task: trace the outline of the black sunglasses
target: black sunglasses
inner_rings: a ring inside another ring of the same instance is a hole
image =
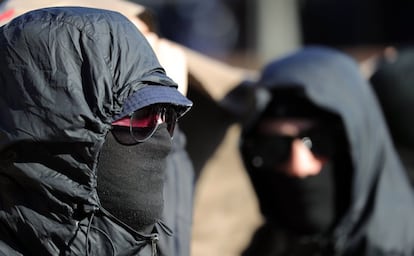
[[[292,144],[295,139],[300,139],[304,144],[315,156],[330,157],[334,154],[335,146],[335,132],[331,130],[316,127],[311,129],[306,130],[295,136],[268,134],[256,134],[247,136],[241,145],[241,150],[245,161],[257,168],[273,168],[278,165],[287,162],[291,156]]]
[[[125,145],[134,145],[148,140],[155,132],[161,123],[166,123],[168,131],[172,139],[178,117],[177,113],[172,106],[156,104],[139,109],[128,116],[112,123],[112,134],[119,143]]]

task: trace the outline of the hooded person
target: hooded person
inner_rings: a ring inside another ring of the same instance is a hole
[[[76,7],[57,7],[34,10],[23,14],[0,28],[0,55],[3,61],[0,71],[2,93],[0,97],[0,254],[5,255],[158,255],[164,255],[158,248],[157,241],[166,239],[171,231],[160,221],[163,207],[163,189],[166,158],[171,148],[171,138],[177,120],[189,110],[193,103],[177,91],[177,84],[165,74],[148,42],[132,23],[124,16],[116,12],[99,9]]]
[[[129,1],[117,0],[39,0],[35,1],[15,0],[6,0],[0,7],[0,25],[5,24],[15,17],[31,10],[49,7],[76,6],[88,7],[111,10],[119,12],[129,19],[133,23],[134,23],[150,44],[163,68],[169,77],[173,79],[178,85],[178,90],[184,95],[186,95],[188,83],[187,78],[188,73],[186,59],[184,55],[184,51],[170,41],[156,35],[156,21],[153,13],[147,8],[143,6]],[[190,255],[190,249],[193,208],[193,199],[195,183],[195,173],[190,159],[186,150],[186,137],[177,124],[174,131],[174,138],[172,148],[167,160],[165,175],[164,194],[163,198],[164,203],[162,220],[172,231],[172,238],[159,241],[158,245],[164,253],[171,256],[176,255],[183,256]]]
[[[341,52],[328,48],[314,46],[305,48],[268,64],[263,70],[261,77],[251,88],[255,93],[257,113],[243,125],[240,143],[240,150],[246,169],[257,195],[264,223],[257,231],[243,254],[248,255],[367,255],[371,256],[392,255],[414,255],[414,198],[404,171],[395,151],[378,104],[371,88],[361,74],[357,63]]]

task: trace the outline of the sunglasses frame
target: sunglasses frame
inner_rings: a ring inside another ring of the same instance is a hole
[[[165,123],[167,124],[167,129],[172,139],[176,124],[178,120],[178,116],[173,106],[168,105],[164,104],[154,104],[137,110],[129,114],[129,126],[114,124],[112,125],[112,129],[111,131],[118,143],[129,146],[138,144],[146,141],[154,135],[160,124]],[[157,118],[150,130],[145,136],[140,136],[143,138],[138,138],[133,134],[137,133],[138,129],[145,129],[143,128],[137,128],[133,126],[134,120],[134,116],[146,108],[153,108],[155,109],[151,115]],[[128,136],[124,134],[125,135],[120,135],[126,131],[119,130],[121,129],[125,130],[127,128],[128,130]]]
[[[250,164],[257,168],[273,168],[279,164],[282,164],[289,160],[291,154],[292,144],[295,139],[300,139],[304,144],[315,156],[332,157],[335,152],[335,134],[337,133],[336,129],[330,131],[325,128],[319,129],[311,128],[295,136],[285,135],[256,134],[247,136],[242,143],[242,147],[241,149],[244,156],[246,156]]]

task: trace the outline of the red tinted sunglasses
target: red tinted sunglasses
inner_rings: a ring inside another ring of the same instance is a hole
[[[155,132],[161,123],[166,123],[168,131],[172,138],[178,117],[176,112],[173,107],[169,106],[156,104],[157,105],[151,105],[140,109],[127,116],[112,123],[112,134],[119,143],[125,145],[133,145],[148,140]]]

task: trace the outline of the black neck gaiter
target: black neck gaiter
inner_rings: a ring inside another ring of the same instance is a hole
[[[161,216],[163,208],[163,188],[166,165],[166,158],[171,148],[171,139],[165,124],[161,124],[153,136],[145,142],[130,146],[121,145],[115,139],[111,133],[109,133],[101,151],[98,165],[97,180],[97,190],[102,206],[121,221],[138,231],[150,231],[155,223]]]
[[[248,171],[251,180],[259,200],[261,211],[269,223],[297,235],[309,235],[326,232],[333,222],[335,215],[335,190],[331,166],[328,164],[322,169],[320,174],[302,179],[288,176],[280,172],[273,170],[258,170],[251,166]]]

